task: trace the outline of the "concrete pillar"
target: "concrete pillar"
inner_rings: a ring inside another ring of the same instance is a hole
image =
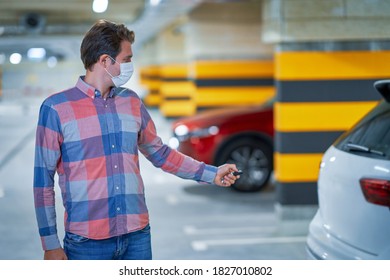
[[[160,34],[154,41],[154,61],[160,65],[160,89],[161,101],[160,108],[165,116],[174,117],[194,114],[200,108],[207,108],[223,106],[234,106],[261,103],[275,95],[273,77],[274,73],[273,56],[273,49],[271,45],[261,43],[261,1],[243,0],[245,1],[221,2],[205,2],[190,12],[186,18],[181,18],[177,23]]]
[[[192,65],[196,87],[196,104],[198,108],[207,108],[225,106],[237,107],[237,106],[261,104],[275,96],[274,77],[274,65],[273,60],[267,60],[255,59],[253,60],[198,60]]]
[[[278,202],[276,208],[282,220],[296,221],[311,218],[317,207],[317,182],[318,169],[323,153],[333,141],[376,104],[381,97],[377,94],[372,85],[375,80],[389,77],[390,45],[388,41],[382,40],[390,37],[390,30],[385,28],[389,23],[390,2],[385,0],[367,1],[345,0],[264,0],[263,5],[263,24],[262,37],[263,41],[275,45],[275,75],[277,91],[277,103],[275,107],[276,150],[275,157],[275,176]]]
[[[273,48],[271,45],[263,44],[261,40],[261,1],[241,0],[243,1],[227,1],[223,3],[213,2],[205,2],[192,11],[189,15],[189,20],[185,27],[186,35],[186,49],[188,56],[195,60],[204,60],[249,59],[257,59],[261,58],[268,59],[272,58]]]
[[[160,66],[153,64],[140,67],[139,73],[140,79],[140,85],[145,89],[146,93],[143,99],[146,106],[151,107],[158,107],[161,102],[160,87],[161,83],[160,70]]]
[[[196,109],[193,99],[194,85],[190,79],[188,67],[189,67],[189,58],[186,52],[185,35],[183,28],[187,21],[187,17],[183,17],[178,19],[172,24],[165,29],[156,37],[143,46],[141,53],[141,84],[148,90],[148,94],[145,96],[144,101],[147,106],[158,106],[164,116],[169,117],[173,117],[191,115],[195,113]]]

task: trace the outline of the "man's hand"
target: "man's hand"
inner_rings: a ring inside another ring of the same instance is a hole
[[[235,176],[231,173],[238,170],[235,164],[225,164],[223,165],[218,167],[218,170],[216,176],[213,183],[219,186],[228,187],[235,183],[235,181],[241,176]]]
[[[56,248],[58,249],[49,250],[45,251],[44,256],[44,260],[68,260],[68,259],[63,249],[61,248]]]

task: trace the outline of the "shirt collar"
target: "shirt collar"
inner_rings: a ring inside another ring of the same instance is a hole
[[[76,84],[76,87],[88,96],[93,99],[97,97],[101,97],[101,92],[95,88],[84,81],[85,77],[86,76],[80,76]],[[114,95],[115,91],[115,87],[114,87],[112,88],[111,88],[108,98],[112,98]]]

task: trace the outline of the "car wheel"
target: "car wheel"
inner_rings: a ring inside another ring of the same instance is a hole
[[[251,138],[243,138],[234,140],[223,148],[220,152],[216,162],[218,166],[227,163],[232,163],[236,164],[237,168],[242,170],[244,172],[232,187],[236,190],[240,191],[249,192],[260,191],[267,185],[273,168],[273,151],[270,146],[259,140]]]

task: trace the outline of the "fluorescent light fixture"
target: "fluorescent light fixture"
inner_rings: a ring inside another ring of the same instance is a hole
[[[19,53],[13,53],[12,55],[11,53],[10,59],[9,59],[12,64],[18,64],[20,63],[22,59],[22,55]]]
[[[48,67],[50,68],[54,68],[56,66],[58,61],[56,57],[54,56],[52,56],[48,58],[47,63]]]
[[[160,4],[161,0],[150,0],[150,4],[153,6],[156,6]]]
[[[97,13],[102,13],[106,11],[108,6],[108,0],[95,0],[93,1],[93,5],[92,7],[94,12]]]
[[[43,48],[30,48],[27,53],[27,57],[30,59],[35,60],[42,60],[46,55],[46,50]]]

